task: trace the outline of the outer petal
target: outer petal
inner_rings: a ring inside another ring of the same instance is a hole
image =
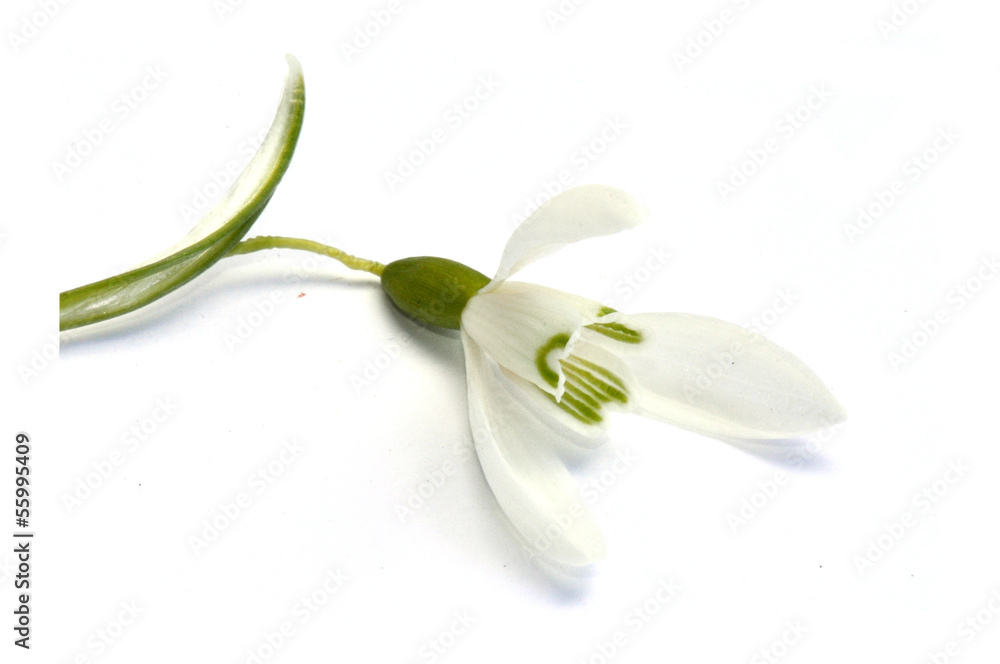
[[[478,456],[487,480],[501,508],[530,548],[547,559],[565,566],[580,567],[602,559],[605,554],[604,540],[593,516],[581,500],[573,480],[547,439],[559,435],[541,421],[513,392],[516,388],[503,375],[499,367],[467,334],[463,333],[469,394],[470,419]]]
[[[530,411],[546,426],[550,429],[554,437],[550,442],[556,445],[560,453],[566,456],[578,456],[582,451],[596,449],[607,442],[608,424],[607,420],[595,424],[582,422],[552,402],[550,398],[530,383],[501,367],[502,375],[511,382],[510,396],[520,402],[524,408]]]
[[[637,407],[641,412],[689,429],[720,438],[765,439],[788,438],[813,432],[843,421],[847,413],[812,370],[798,357],[753,331],[721,320],[691,314],[659,313],[628,316],[629,325],[643,332],[643,342],[638,344],[614,344],[587,330],[586,340],[608,347],[610,343],[629,367]]]
[[[525,266],[558,250],[564,246],[584,239],[611,234],[637,226],[648,216],[648,210],[626,192],[606,185],[584,185],[567,190],[544,203],[517,227],[506,245],[499,267],[493,281],[482,290],[488,291]]]
[[[461,326],[464,333],[471,337],[501,366],[556,397],[561,399],[564,380],[558,361],[568,355],[583,325],[588,323],[571,301],[557,295],[557,291],[532,284],[509,281],[491,292],[480,292],[469,300],[462,314]]]
[[[506,281],[489,293],[480,293],[471,298],[462,316],[462,328],[501,368],[504,375],[517,388],[511,393],[553,428],[566,432],[576,447],[593,448],[602,445],[607,421],[584,421],[570,414],[576,409],[571,402],[579,403],[578,378],[568,378],[561,361],[582,359],[614,371],[622,362],[611,353],[593,345],[579,343],[583,326],[620,317],[618,313],[606,314],[607,309],[597,302],[558,290],[521,282]],[[545,366],[552,371],[547,381],[539,369],[539,351],[559,334],[566,340],[565,346],[552,347],[543,355]],[[611,403],[606,399],[596,410],[627,410],[622,403]],[[573,392],[567,403],[554,404],[552,398],[563,401],[566,388]]]

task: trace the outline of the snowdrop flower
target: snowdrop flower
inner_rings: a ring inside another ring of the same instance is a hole
[[[383,265],[307,239],[267,236],[242,239],[266,207],[289,165],[304,119],[305,89],[301,66],[292,56],[275,119],[260,149],[223,199],[178,244],[128,272],[60,293],[60,330],[67,331],[124,316],[184,287],[223,258],[269,249],[295,249],[318,253],[379,277],[384,290],[398,307],[420,322],[461,331],[469,393],[469,410],[475,444],[484,474],[505,515],[532,549],[560,566],[582,567],[605,556],[603,539],[562,460],[566,449],[590,449],[602,444],[609,411],[641,413],[714,437],[734,439],[780,439],[806,434],[842,421],[845,412],[817,377],[800,359],[755,333],[727,322],[695,315],[672,313],[625,315],[587,299],[556,290],[508,280],[520,269],[574,242],[631,228],[644,220],[646,210],[629,195],[612,187],[592,185],[571,189],[545,203],[513,232],[493,279],[455,261],[431,257],[407,258]]]
[[[579,567],[604,558],[605,545],[595,519],[583,503],[560,454],[568,446],[591,448],[602,443],[609,411],[640,413],[710,436],[726,439],[783,439],[810,433],[844,420],[845,412],[820,380],[799,358],[753,331],[717,319],[682,313],[624,314],[587,299],[545,287],[509,280],[517,271],[571,243],[632,228],[646,218],[644,207],[623,191],[595,184],[571,189],[545,203],[513,232],[493,279],[451,260],[427,257],[408,258],[388,264],[381,275],[385,291],[404,312],[421,321],[461,331],[468,385],[469,412],[477,453],[487,480],[507,518],[532,550],[560,566]]]

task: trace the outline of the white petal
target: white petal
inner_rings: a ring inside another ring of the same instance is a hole
[[[493,281],[483,291],[488,291],[528,264],[553,253],[567,245],[584,239],[616,233],[639,225],[648,215],[647,209],[626,192],[606,185],[584,185],[567,190],[544,203],[517,227],[506,245],[498,270]]]
[[[689,314],[659,313],[628,316],[628,324],[642,332],[644,339],[640,344],[615,343],[587,330],[584,339],[613,349],[628,363],[637,407],[644,413],[689,429],[720,438],[765,439],[788,438],[817,431],[843,421],[847,413],[812,370],[798,357],[753,331],[718,319]]]
[[[481,293],[471,298],[463,314],[462,327],[501,368],[505,376],[519,389],[512,391],[518,399],[556,429],[568,431],[576,447],[592,449],[604,443],[603,436],[607,429],[606,412],[626,410],[626,403],[593,392],[593,382],[589,387],[581,382],[579,361],[591,362],[616,374],[621,361],[611,353],[591,344],[579,344],[582,327],[598,321],[617,320],[618,313],[606,314],[607,309],[597,302],[558,290],[521,282],[507,281],[490,293]],[[539,352],[558,334],[566,341],[565,345],[552,348],[544,357],[546,366],[550,371],[547,382],[539,368]],[[576,377],[567,376],[564,359],[576,366]],[[583,409],[599,417],[588,417]]]
[[[508,371],[502,371],[504,377],[511,382],[512,388],[508,393],[531,412],[558,436],[550,441],[563,456],[579,457],[582,451],[596,449],[605,443],[608,430],[607,420],[595,424],[581,421],[553,403],[550,397],[536,388],[533,384]]]
[[[463,332],[469,395],[470,420],[478,456],[486,478],[501,508],[530,549],[550,561],[570,567],[580,567],[602,559],[605,554],[604,541],[593,515],[580,499],[579,491],[548,439],[558,435],[514,396],[515,387],[504,377],[499,367],[468,335]]]
[[[559,296],[559,291],[521,282],[507,282],[490,292],[481,292],[470,298],[462,314],[462,330],[476,341],[501,366],[558,398],[562,396],[564,378],[557,362],[568,355],[585,320],[573,302]],[[542,348],[551,348],[543,362],[538,358]],[[552,348],[552,340],[562,338],[565,343]],[[548,367],[549,373],[543,375],[540,364]]]

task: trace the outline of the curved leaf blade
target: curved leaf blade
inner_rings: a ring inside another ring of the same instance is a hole
[[[305,107],[305,88],[301,64],[288,54],[288,70],[281,99],[273,122],[259,149],[222,200],[205,215],[179,243],[136,268],[112,277],[60,293],[60,330],[64,331],[116,317],[135,310],[164,296],[195,278],[225,256],[244,236],[263,211],[291,161],[301,129]]]

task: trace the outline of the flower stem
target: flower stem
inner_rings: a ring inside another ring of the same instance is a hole
[[[239,242],[227,255],[232,256],[270,249],[278,249],[282,248],[302,250],[326,256],[339,261],[349,268],[355,270],[365,271],[380,277],[385,269],[385,265],[375,261],[360,258],[353,256],[333,247],[309,240],[304,239],[276,236],[258,236]]]

